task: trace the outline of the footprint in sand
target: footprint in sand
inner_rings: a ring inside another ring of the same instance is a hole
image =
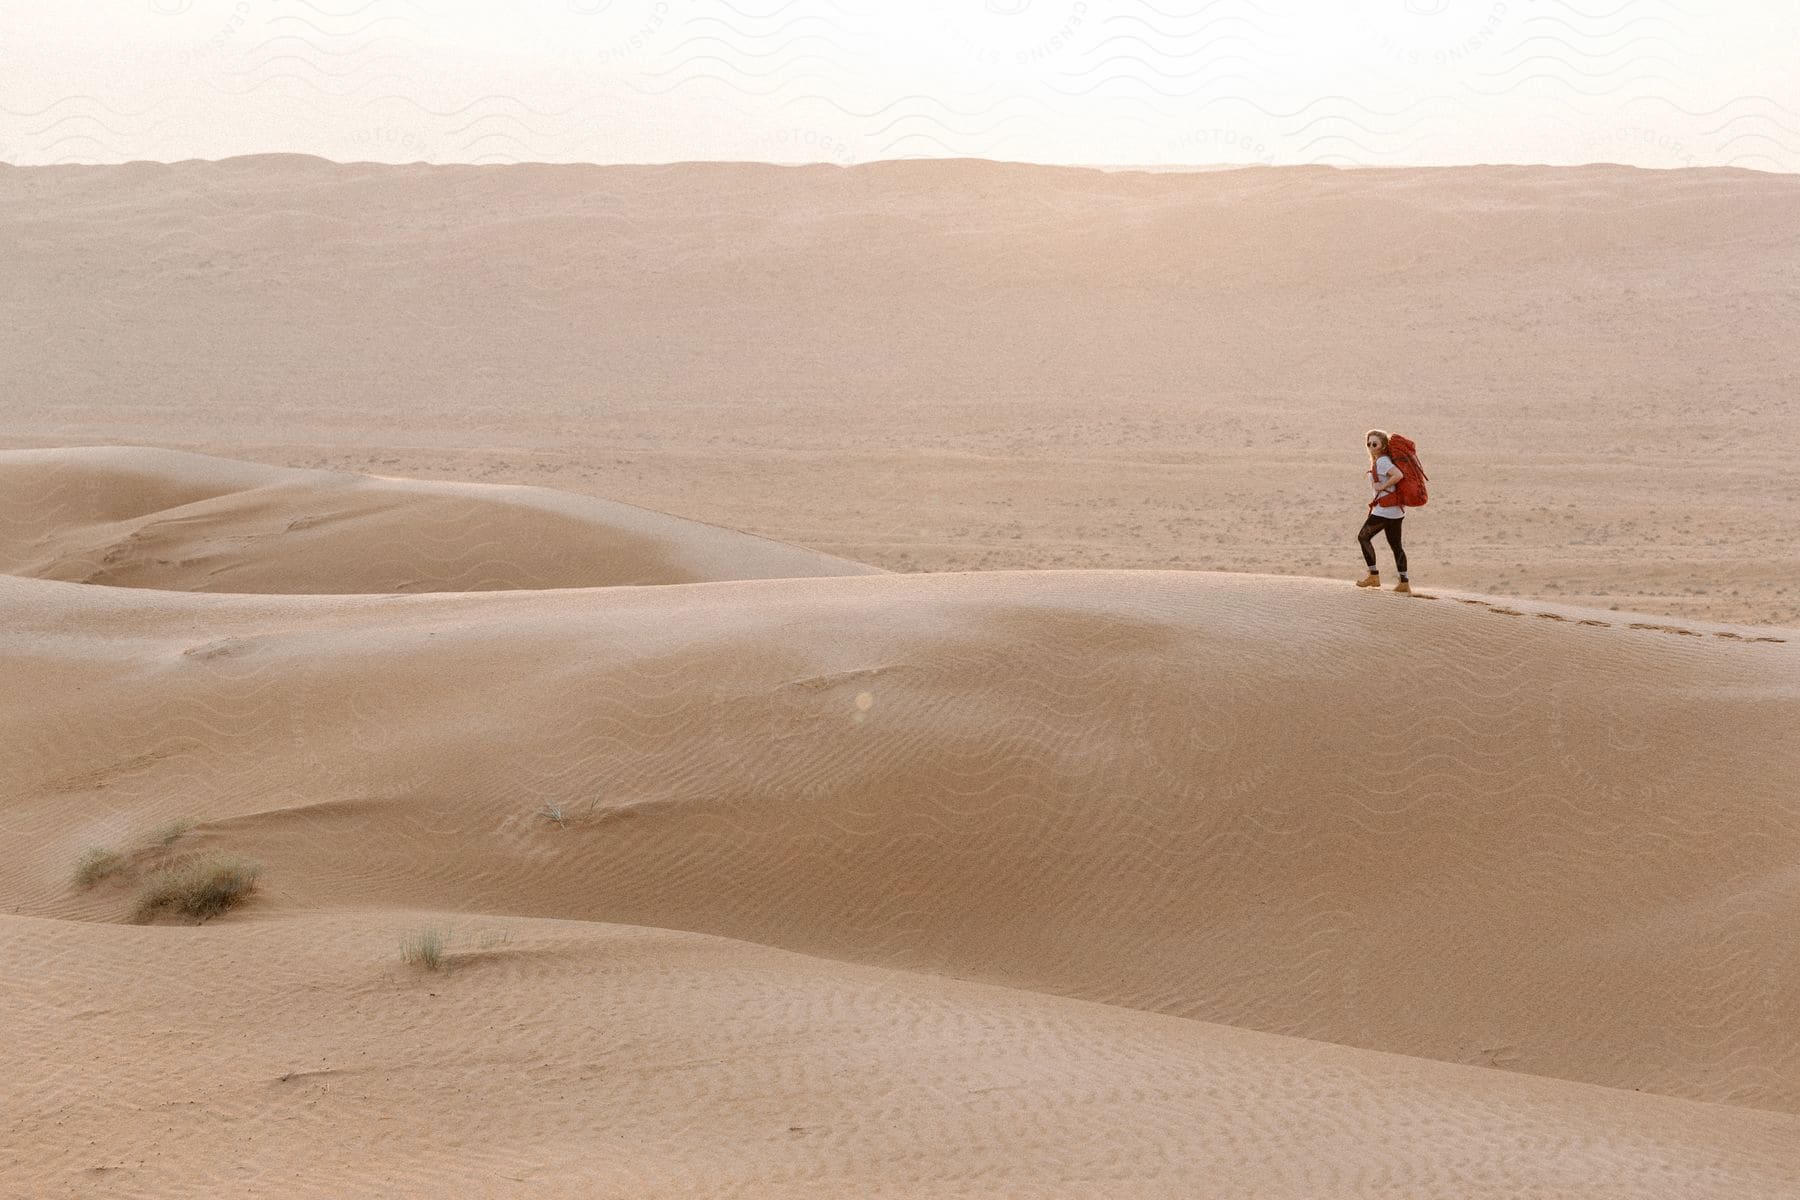
[[[1672,633],[1684,636],[1704,636],[1698,631],[1661,623],[1634,622],[1628,628]],[[1460,597],[1452,597],[1459,603],[1483,606],[1493,613],[1504,615],[1526,615],[1519,610],[1490,604],[1482,600]],[[1718,631],[1712,636],[1747,642],[1785,643],[1787,639],[1770,636],[1747,637],[1731,631]],[[1584,618],[1573,622],[1584,626],[1610,628],[1612,623],[1603,620]],[[1560,614],[1548,612],[1540,612],[1531,614],[1539,618],[1566,622],[1571,619]],[[1415,594],[1415,599],[1438,599],[1434,596]]]

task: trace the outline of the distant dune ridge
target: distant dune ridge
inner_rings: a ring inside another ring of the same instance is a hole
[[[1339,578],[1356,570],[1364,429],[1395,428],[1418,440],[1438,498],[1411,533],[1421,579],[1456,589],[1715,620],[1800,626],[1800,337],[1800,176],[1746,171],[1504,166],[1363,170],[1302,167],[1152,174],[962,160],[784,168],[759,164],[388,166],[279,155],[173,164],[0,169],[0,225],[10,236],[0,297],[0,446],[145,442],[288,466],[537,485],[625,500],[893,569],[1178,568]]]
[[[530,487],[411,480],[271,467],[147,447],[89,447],[74,451],[0,451],[0,563],[6,573],[77,582],[190,591],[354,593],[619,586],[739,579],[878,573],[879,569],[764,539],[617,503]]]
[[[1224,572],[1082,571],[896,574],[636,508],[551,493],[274,468],[133,446],[0,454],[0,907],[0,1108],[10,1124],[7,1194],[74,1195],[102,1180],[144,1195],[279,1185],[285,1194],[694,1195],[1792,1196],[1800,1145],[1800,827],[1792,730],[1800,727],[1800,631],[1673,619],[1432,588],[1412,599],[1324,580]],[[124,886],[71,884],[77,858],[183,816],[200,822],[185,843],[261,862],[264,890],[245,910],[196,929],[123,926]],[[399,940],[428,923],[449,928],[449,971],[431,976],[399,963]]]

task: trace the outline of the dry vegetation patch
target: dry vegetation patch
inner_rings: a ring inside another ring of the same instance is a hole
[[[254,890],[262,868],[256,863],[232,855],[177,855],[176,846],[198,827],[194,820],[183,818],[161,824],[124,850],[96,846],[83,853],[73,870],[73,882],[78,888],[89,889],[108,879],[143,881],[131,917],[141,923],[169,912],[199,923],[244,901]]]
[[[260,864],[234,856],[214,855],[178,862],[159,868],[148,878],[135,906],[133,919],[140,922],[152,920],[166,911],[197,921],[204,921],[242,902],[254,889],[261,870]]]
[[[112,850],[101,848],[91,848],[85,852],[77,862],[73,875],[76,886],[90,889],[101,881],[124,871],[128,865],[125,857]]]
[[[435,971],[443,965],[446,937],[444,931],[435,927],[428,927],[407,936],[401,943],[401,956],[404,963]]]

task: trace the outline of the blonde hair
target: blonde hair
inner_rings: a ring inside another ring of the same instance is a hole
[[[1370,459],[1372,463],[1382,454],[1387,453],[1390,441],[1390,436],[1387,432],[1377,429],[1370,429],[1365,434],[1365,447],[1370,437],[1377,437],[1380,442],[1380,448],[1370,450]]]

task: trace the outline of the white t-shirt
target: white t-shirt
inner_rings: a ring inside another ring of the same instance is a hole
[[[1390,456],[1383,454],[1375,461],[1374,474],[1370,479],[1372,495],[1382,494],[1377,488],[1377,480],[1384,477],[1395,468]],[[1391,505],[1376,505],[1371,510],[1372,515],[1388,518],[1399,518],[1404,516],[1404,507],[1398,504]],[[1391,486],[1388,491],[1393,491]]]

